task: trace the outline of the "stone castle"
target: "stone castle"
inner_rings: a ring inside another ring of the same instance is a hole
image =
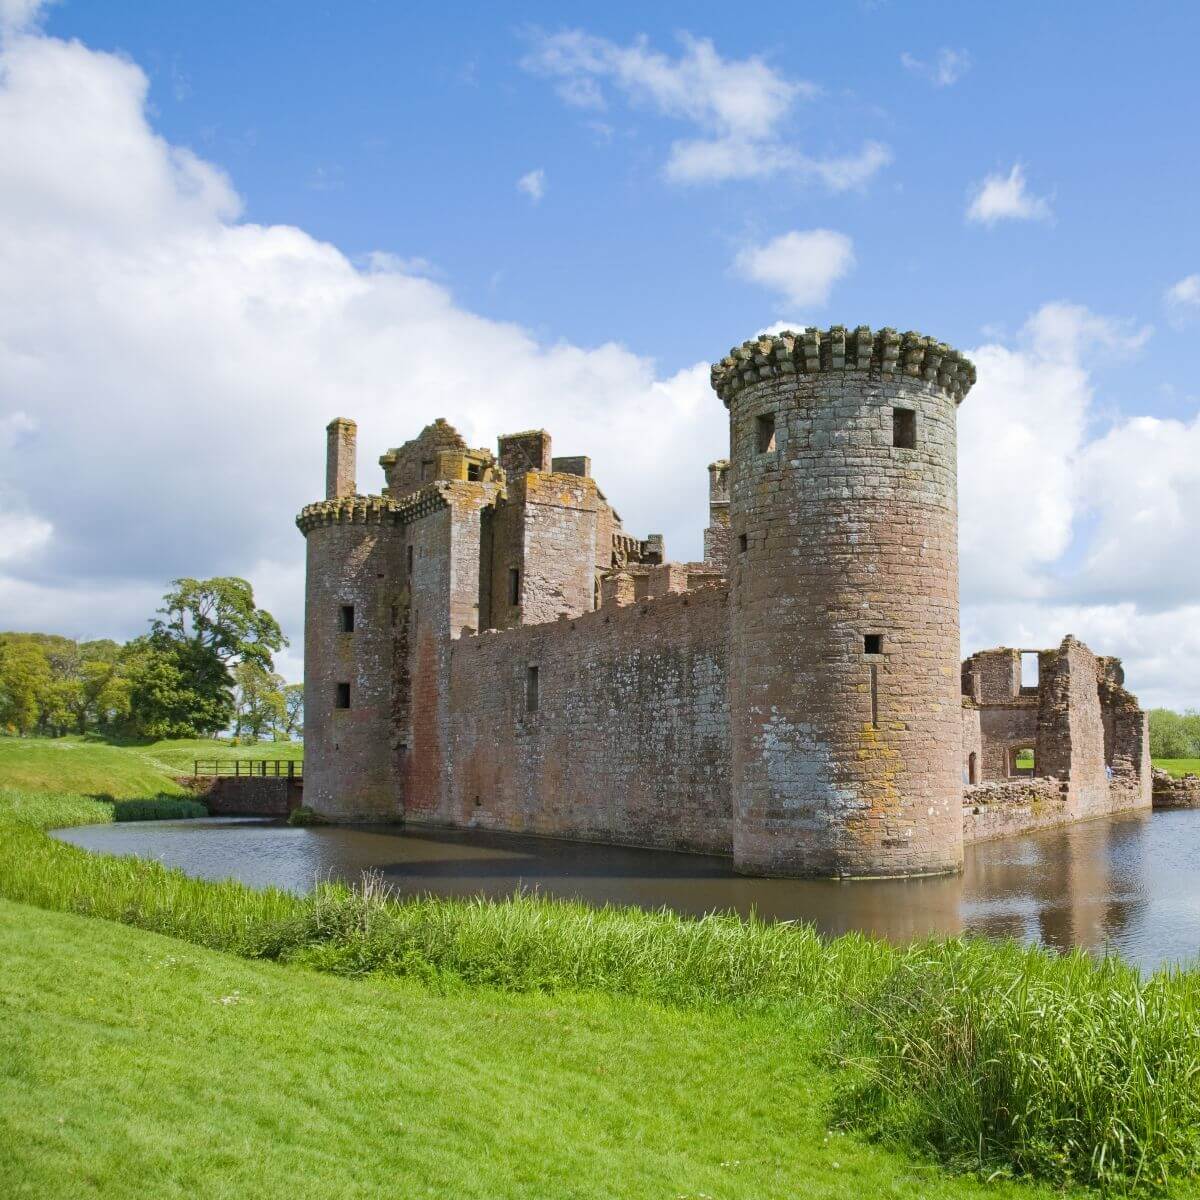
[[[743,873],[848,877],[943,873],[961,868],[964,841],[1151,804],[1147,725],[1115,659],[1099,658],[1072,638],[1038,656],[1037,686],[1022,680],[1022,650],[997,649],[959,661],[956,410],[975,381],[975,367],[954,349],[914,333],[837,327],[756,338],[712,366],[712,386],[729,411],[729,457],[709,466],[710,512],[702,562],[669,562],[662,536],[629,534],[583,457],[552,457],[550,435],[540,430],[501,436],[497,453],[471,447],[442,419],[379,459],[387,482],[378,495],[356,493],[355,422],[340,417],[329,424],[326,499],[303,508],[296,521],[307,539],[305,803],[329,819],[426,823],[726,854]]]

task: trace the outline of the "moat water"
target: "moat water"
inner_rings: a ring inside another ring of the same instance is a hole
[[[754,879],[735,875],[728,859],[570,843],[509,835],[388,828],[294,828],[264,820],[220,819],[93,826],[58,831],[58,838],[90,850],[152,858],[198,877],[216,880],[233,877],[255,887],[274,886],[303,893],[325,878],[356,882],[366,870],[380,873],[399,893],[504,897],[521,888],[598,904],[628,904],[698,915],[715,910],[756,911],[765,918],[811,922],[828,935],[858,930],[901,941],[934,934],[972,934],[1023,939],[1059,949],[1081,946],[1093,952],[1112,951],[1146,971],[1167,963],[1188,963],[1200,956],[1200,811],[1173,811],[1100,820],[968,848],[961,877],[850,883]]]

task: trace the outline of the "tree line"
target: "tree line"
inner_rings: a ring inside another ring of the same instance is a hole
[[[1181,714],[1169,709],[1157,708],[1149,712],[1151,757],[1156,758],[1181,759],[1200,758],[1200,712],[1190,709]]]
[[[123,644],[107,639],[84,641],[43,633],[0,633],[0,730],[23,736],[96,733],[127,738],[179,738],[211,736],[227,730],[246,740],[287,739],[303,735],[303,690],[301,684],[289,684],[274,671],[273,654],[288,644],[274,616],[255,605],[251,584],[234,576],[201,580],[185,578],[174,580],[146,633]]]

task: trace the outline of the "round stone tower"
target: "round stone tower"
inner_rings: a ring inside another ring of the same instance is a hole
[[[783,333],[746,342],[712,368],[712,384],[730,411],[730,689],[735,866],[746,873],[846,877],[955,872],[963,863],[955,410],[976,378],[973,364],[948,347],[915,333],[836,328]]]
[[[326,500],[304,507],[296,521],[306,539],[305,722],[304,803],[326,817],[339,820],[385,820],[401,815],[402,803],[394,768],[391,687],[400,547],[394,520],[395,505],[388,497],[356,494],[356,427],[354,421],[339,417],[328,425]]]

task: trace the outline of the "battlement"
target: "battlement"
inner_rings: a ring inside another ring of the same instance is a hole
[[[711,367],[711,386],[727,406],[737,392],[762,380],[784,375],[850,370],[870,370],[888,374],[900,374],[937,383],[959,404],[976,380],[976,367],[963,354],[933,339],[912,331],[901,333],[888,327],[874,332],[865,325],[852,330],[835,325],[826,331],[811,327],[799,332],[788,330],[744,342]]]
[[[314,503],[305,506],[296,517],[296,524],[304,535],[314,528],[338,524],[389,524],[394,518],[397,506],[390,498],[378,495],[347,495]]]

